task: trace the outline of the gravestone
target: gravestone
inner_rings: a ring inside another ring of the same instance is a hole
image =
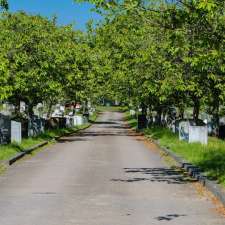
[[[74,126],[74,118],[71,116],[65,116],[66,120],[66,127],[68,127],[69,128]]]
[[[24,113],[26,110],[26,103],[22,101],[20,101],[20,113]]]
[[[175,120],[174,125],[174,129],[175,133],[177,133],[178,135],[179,131],[179,126],[180,122],[185,121],[182,119],[178,120]]]
[[[75,116],[73,116],[73,126],[77,126],[77,121]]]
[[[183,140],[188,141],[189,139],[189,122],[187,121],[181,121],[179,124],[179,140]]]
[[[76,121],[76,126],[83,125],[84,121],[83,122],[83,117],[79,115],[78,115],[74,116],[74,117]]]
[[[208,130],[207,126],[189,126],[189,143],[198,142],[200,142],[202,144],[207,144],[208,142]]]
[[[214,131],[215,131],[215,127],[213,123],[214,122],[208,122],[207,120],[207,125],[208,133],[209,135],[213,135]]]
[[[0,144],[8,144],[10,142],[11,128],[11,124],[10,117],[8,116],[6,116],[2,114],[0,114]]]
[[[15,142],[17,143],[21,143],[22,139],[22,133],[21,124],[20,122],[12,121],[11,122],[11,143]]]
[[[89,112],[88,111],[84,113],[83,114],[84,123],[87,123],[89,120]]]
[[[181,121],[182,123],[183,119],[178,119],[180,120],[171,120],[168,126],[168,127],[173,133],[177,133],[178,135],[179,131],[179,125]]]
[[[131,108],[130,113],[130,115],[133,116],[135,116],[136,113],[134,109],[133,111]]]
[[[175,133],[175,123],[172,123],[170,127],[169,127],[172,132]]]
[[[89,122],[89,117],[85,116],[83,116],[83,124],[85,124]]]
[[[44,132],[45,124],[45,119],[41,118],[37,116],[33,116],[28,122],[28,135],[29,137],[36,136]]]
[[[45,125],[45,129],[53,129],[66,128],[66,118],[64,117],[54,117],[50,118],[50,119],[46,121]]]
[[[219,128],[219,138],[224,139],[225,139],[225,125],[221,125]]]
[[[188,120],[184,121],[181,121],[179,124],[179,140],[184,140],[188,142],[188,143],[199,142],[202,144],[207,144],[208,142],[208,129],[206,125],[196,125],[196,123],[192,120]]]
[[[147,117],[146,119],[146,115],[138,115],[138,129],[142,129],[147,128],[148,122]]]

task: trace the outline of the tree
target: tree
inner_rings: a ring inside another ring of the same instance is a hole
[[[14,14],[5,14],[0,22],[0,26],[2,31],[0,37],[5,42],[2,42],[4,47],[2,53],[5,54],[5,60],[8,61],[7,68],[8,78],[7,83],[12,89],[10,98],[7,99],[19,107],[20,100],[25,101],[28,106],[28,113],[31,117],[33,113],[33,107],[38,103],[55,96],[59,98],[62,88],[61,83],[63,79],[60,73],[61,59],[59,45],[60,42],[64,40],[64,34],[51,22],[39,16],[30,16],[21,12]]]
[[[0,0],[0,7],[5,10],[8,10],[9,9],[9,5],[7,0]]]

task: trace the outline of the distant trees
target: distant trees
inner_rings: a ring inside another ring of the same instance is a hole
[[[118,1],[94,0],[89,2],[96,4],[97,8],[103,9],[103,13],[107,15],[104,23],[97,27],[96,34],[97,45],[104,51],[108,52],[110,63],[112,69],[111,78],[111,87],[116,97],[135,106],[142,106],[144,113],[146,107],[158,112],[158,115],[164,114],[170,106],[175,106],[179,108],[181,118],[186,107],[193,107],[193,119],[198,120],[200,109],[204,107],[213,116],[217,125],[220,112],[220,106],[224,106],[225,82],[225,31],[225,1],[212,0],[212,1],[197,0],[171,1],[145,1],[139,0],[129,1]]]

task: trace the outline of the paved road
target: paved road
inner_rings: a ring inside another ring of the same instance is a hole
[[[39,153],[35,156],[22,161],[11,167],[5,174],[0,177],[0,225],[151,225],[155,224],[182,225],[225,225],[225,219],[217,213],[213,204],[205,198],[198,194],[192,183],[187,182],[179,173],[167,168],[160,158],[158,153],[147,148],[143,143],[132,136],[124,126],[121,113],[106,112],[102,115],[97,123],[80,135],[64,138],[61,142]]]

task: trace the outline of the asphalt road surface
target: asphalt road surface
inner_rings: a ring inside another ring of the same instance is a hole
[[[122,113],[112,112],[104,112],[93,126],[80,134],[64,138],[60,142],[40,152],[33,157],[20,161],[13,166],[4,174],[0,176],[0,225],[154,225],[225,225],[225,219],[216,210],[216,206],[205,197],[200,195],[194,184],[190,182],[178,172],[168,168],[161,158],[158,152],[150,149],[146,145],[131,134],[122,121]]]

